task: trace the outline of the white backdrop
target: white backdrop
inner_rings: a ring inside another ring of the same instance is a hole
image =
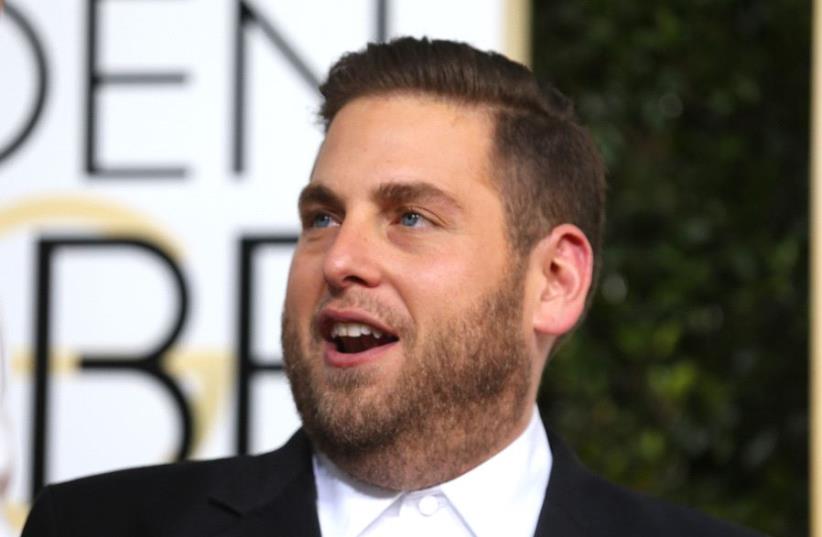
[[[460,39],[485,49],[504,49],[507,10],[504,0],[365,0],[213,1],[12,0],[0,18],[0,327],[6,353],[5,432],[11,472],[6,515],[17,532],[36,485],[122,467],[171,461],[183,449],[187,457],[201,458],[271,449],[284,441],[299,424],[285,380],[278,371],[262,370],[248,375],[248,407],[238,409],[237,377],[241,354],[253,365],[279,363],[279,317],[291,248],[289,240],[297,234],[296,197],[306,180],[322,133],[314,115],[319,102],[314,83],[340,54],[381,36],[422,35]],[[248,432],[238,428],[242,415],[248,419]],[[245,240],[246,273],[240,270]]]

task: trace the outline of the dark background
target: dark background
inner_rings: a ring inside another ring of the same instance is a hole
[[[778,536],[805,536],[808,531],[808,245],[808,149],[811,4],[801,0],[772,1],[674,0],[663,4],[604,0],[535,0],[533,7],[533,65],[539,79],[551,82],[574,99],[579,116],[590,126],[609,167],[608,226],[602,278],[589,318],[549,365],[540,400],[542,412],[571,443],[588,466],[615,481]]]

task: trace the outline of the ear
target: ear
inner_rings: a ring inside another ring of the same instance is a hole
[[[587,294],[591,287],[593,268],[593,253],[589,241],[579,228],[570,224],[562,224],[554,228],[536,247],[532,252],[532,267],[536,275],[538,296],[533,313],[533,329],[539,334],[547,336],[559,336],[573,329],[584,312]]]

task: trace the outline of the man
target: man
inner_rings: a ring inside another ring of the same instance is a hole
[[[298,205],[303,229],[291,266],[283,318],[284,363],[304,426],[282,449],[266,455],[132,470],[45,488],[34,508],[23,536],[151,536],[375,535],[745,536],[751,533],[613,486],[586,472],[553,433],[546,433],[534,403],[547,356],[584,315],[596,271],[603,218],[605,177],[598,152],[558,91],[543,94],[529,71],[497,54],[480,52],[463,44],[405,38],[345,56],[333,67],[322,89],[326,136]]]

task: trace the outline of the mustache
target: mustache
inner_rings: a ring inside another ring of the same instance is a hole
[[[310,331],[313,338],[321,338],[317,321],[320,313],[324,308],[329,307],[337,309],[355,309],[360,310],[374,317],[387,326],[400,338],[409,337],[413,330],[413,323],[407,316],[400,313],[394,308],[368,294],[356,291],[348,293],[341,297],[327,297],[320,301],[312,314]]]

